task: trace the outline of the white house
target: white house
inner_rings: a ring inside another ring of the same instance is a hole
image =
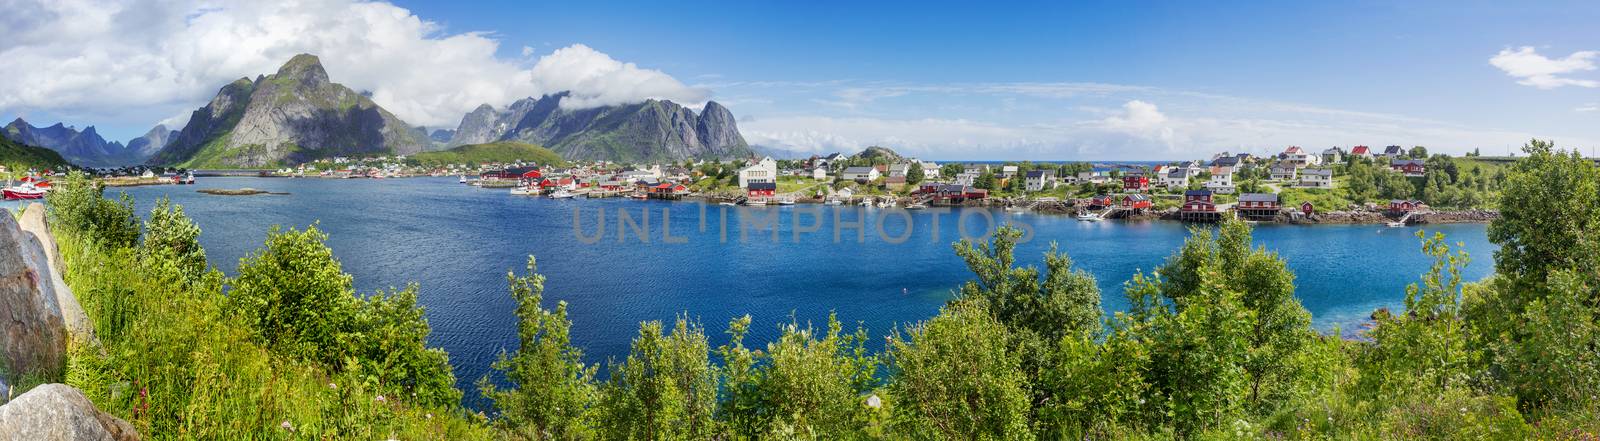
[[[964,186],[970,186],[975,184],[977,179],[981,174],[966,172],[964,172],[954,177],[954,184]]]
[[[811,178],[818,180],[825,180],[828,178],[827,171],[826,167],[814,167],[811,173]]]
[[[891,164],[887,166],[887,176],[892,177],[903,177],[908,176],[911,164],[905,163],[898,163],[896,164]]]
[[[1281,156],[1285,161],[1297,167],[1303,167],[1317,165],[1321,163],[1321,159],[1320,155],[1311,154],[1304,149],[1298,146],[1289,146]]]
[[[1333,187],[1333,169],[1305,169],[1300,172],[1300,181],[1298,186],[1304,188],[1317,188],[1328,189]]]
[[[1343,162],[1344,160],[1345,153],[1342,148],[1336,146],[1323,150],[1322,155],[1323,163],[1332,164]]]
[[[924,175],[924,179],[935,179],[940,177],[940,168],[938,164],[930,161],[920,161],[918,165],[922,168]]]
[[[849,167],[842,173],[841,178],[845,180],[852,180],[862,182],[873,181],[881,177],[880,173],[875,167],[865,166],[860,166],[856,167]]]
[[[1165,174],[1161,175],[1161,185],[1169,189],[1180,188],[1187,188],[1191,176],[1189,168],[1178,168],[1174,167],[1169,169]]]
[[[1205,185],[1206,188],[1217,194],[1232,194],[1235,190],[1233,179],[1233,174],[1231,170],[1227,170],[1222,173],[1213,173],[1210,179]]]
[[[1017,166],[1011,165],[1006,165],[1002,167],[1001,172],[999,177],[1004,178],[1010,178],[1016,176],[1019,170]]]
[[[1292,181],[1296,179],[1297,175],[1297,167],[1293,162],[1285,161],[1272,165],[1269,171],[1270,179],[1282,181]]]
[[[764,157],[759,161],[738,171],[738,183],[740,188],[748,188],[750,183],[776,183],[778,175],[776,161],[769,157]]]
[[[1100,184],[1106,182],[1107,178],[1104,172],[1098,171],[1086,171],[1078,173],[1077,178],[1078,182],[1085,182],[1095,184]]]
[[[1027,191],[1041,191],[1054,188],[1056,184],[1056,170],[1031,170],[1025,173],[1025,185]]]

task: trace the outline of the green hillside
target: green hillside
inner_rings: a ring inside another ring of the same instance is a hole
[[[0,137],[0,163],[11,169],[42,168],[56,167],[70,164],[58,152],[41,147],[27,146],[10,140],[4,137]]]
[[[492,143],[465,145],[446,150],[420,153],[411,156],[410,161],[423,166],[437,166],[449,164],[477,164],[495,162],[531,161],[543,165],[562,165],[566,163],[559,154],[543,147],[525,143],[510,141],[502,141]]]

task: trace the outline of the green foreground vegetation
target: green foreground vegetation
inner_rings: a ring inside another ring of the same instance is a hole
[[[409,157],[407,162],[417,166],[434,167],[452,164],[461,164],[508,163],[518,161],[529,161],[542,165],[562,165],[566,163],[559,154],[543,147],[525,143],[510,141],[501,141],[492,143],[465,145],[452,148],[447,150],[418,153]]]
[[[238,262],[238,277],[225,277],[206,261],[195,224],[164,200],[140,223],[129,200],[110,201],[82,177],[68,178],[49,199],[49,213],[68,267],[68,280],[93,320],[100,345],[75,344],[65,380],[152,439],[644,439],[648,440],[753,439],[1593,439],[1600,430],[1600,273],[1600,179],[1593,163],[1534,141],[1527,156],[1508,167],[1498,202],[1504,216],[1489,227],[1497,276],[1468,284],[1458,272],[1470,259],[1440,236],[1418,236],[1434,266],[1403,294],[1404,310],[1379,310],[1362,340],[1317,334],[1294,293],[1294,275],[1278,256],[1252,243],[1250,226],[1238,222],[1198,229],[1164,264],[1123,284],[1130,309],[1102,318],[1096,281],[1054,249],[1043,256],[1043,267],[1018,266],[1013,250],[1020,231],[1004,228],[988,242],[954,245],[975,276],[937,316],[890,332],[883,352],[867,350],[868,332],[831,318],[826,324],[782,323],[779,338],[759,348],[745,345],[749,317],[728,323],[729,344],[711,348],[705,325],[688,319],[642,323],[627,358],[604,366],[582,363],[582,350],[572,345],[565,303],[547,304],[533,258],[523,274],[508,273],[509,292],[517,304],[519,347],[494,362],[498,380],[478,379],[478,387],[494,404],[489,417],[462,409],[446,354],[424,345],[429,330],[412,288],[357,294],[315,227],[272,231],[261,249]]]

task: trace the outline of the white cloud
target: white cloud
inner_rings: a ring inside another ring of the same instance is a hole
[[[318,54],[333,81],[372,93],[372,99],[410,123],[435,127],[456,125],[463,114],[483,103],[503,106],[518,98],[571,89],[578,98],[574,105],[612,104],[654,98],[695,101],[709,96],[705,90],[685,86],[660,71],[637,68],[580,44],[560,49],[527,66],[528,60],[497,58],[500,41],[483,32],[447,33],[441,26],[388,3],[347,0],[306,0],[286,2],[188,0],[0,0],[0,27],[7,36],[0,40],[0,99],[0,111],[42,110],[88,118],[153,123],[163,115],[180,115],[162,120],[168,123],[186,119],[188,111],[207,102],[220,86],[236,78],[271,73],[296,53]],[[534,54],[530,47],[522,47],[523,59]]]
[[[562,106],[569,108],[585,108],[639,101],[646,98],[670,99],[681,103],[696,104],[706,100],[710,94],[706,89],[688,87],[661,71],[640,68],[632,63],[623,63],[584,45],[579,44],[556,50],[553,54],[542,57],[530,72],[535,86],[540,90],[551,92],[564,90],[574,92],[570,98],[562,101]]]
[[[1518,79],[1517,83],[1543,89],[1552,89],[1569,85],[1590,88],[1600,87],[1600,81],[1563,77],[1568,74],[1596,70],[1595,59],[1600,53],[1596,51],[1579,51],[1558,59],[1552,59],[1538,54],[1534,47],[1524,46],[1514,51],[1510,49],[1504,49],[1490,59],[1490,64],[1502,70],[1511,76]]]
[[[1600,103],[1587,103],[1573,110],[1579,112],[1595,112],[1600,111]]]

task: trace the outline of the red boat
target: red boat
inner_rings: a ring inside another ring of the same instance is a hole
[[[6,200],[27,200],[42,199],[48,190],[28,185],[18,186],[10,187],[0,190],[3,194]]]

